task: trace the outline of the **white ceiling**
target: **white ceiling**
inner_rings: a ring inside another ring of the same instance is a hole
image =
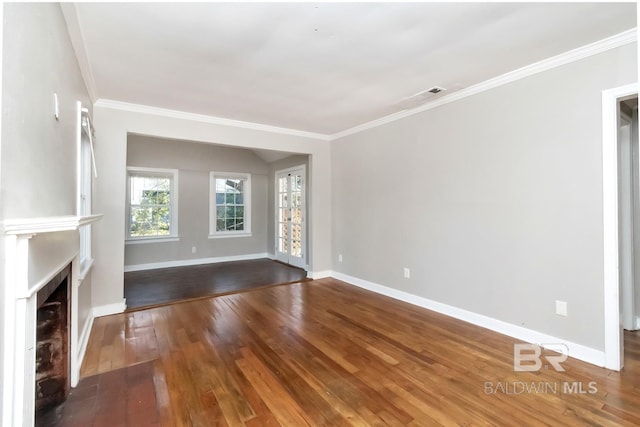
[[[77,3],[76,10],[82,39],[97,98],[133,103],[328,135],[334,134],[413,106],[406,98],[434,86],[443,86],[450,93],[524,66],[619,33],[636,26],[636,4],[629,3],[348,3]]]

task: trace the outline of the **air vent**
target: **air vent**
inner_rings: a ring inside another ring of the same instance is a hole
[[[442,87],[435,86],[429,89],[419,92],[408,97],[404,98],[396,103],[401,109],[405,109],[414,108],[427,102],[435,96],[447,90]]]
[[[437,94],[446,90],[445,88],[439,87],[435,86],[437,87],[433,87],[426,91],[433,94]]]

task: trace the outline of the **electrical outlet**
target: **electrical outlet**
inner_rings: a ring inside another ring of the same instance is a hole
[[[404,278],[409,279],[410,277],[410,269],[405,267],[404,270]]]
[[[338,255],[338,260],[339,262],[343,262],[343,255],[341,254]]]
[[[194,247],[193,245],[192,249],[192,253],[195,254],[197,250],[195,245]]]
[[[563,301],[555,300],[556,306],[556,314],[562,316],[568,316],[567,302]]]

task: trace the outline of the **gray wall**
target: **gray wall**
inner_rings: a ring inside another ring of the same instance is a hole
[[[307,208],[312,199],[310,191],[309,193],[310,184],[309,159],[309,155],[291,155],[291,156],[269,164],[268,195],[268,241],[267,245],[269,254],[275,255],[275,175],[277,171],[297,166],[304,165],[307,167],[307,179],[305,183],[306,187]],[[305,253],[309,255],[309,239],[307,238]],[[307,213],[305,217],[308,219],[307,223],[313,219],[307,214],[311,211],[307,209]],[[307,229],[307,237],[310,236]]]
[[[137,135],[128,135],[127,154],[127,166],[134,166],[178,169],[179,195],[178,230],[180,242],[145,243],[141,244],[127,244],[125,250],[125,266],[183,260],[253,254],[263,254],[267,252],[267,224],[268,164],[249,150],[244,149]],[[210,171],[251,173],[252,212],[251,225],[252,237],[209,239],[209,175]],[[197,253],[192,253],[192,246],[197,247]]]
[[[309,154],[313,198],[311,231],[313,235],[311,267],[314,271],[322,272],[331,269],[331,191],[329,179],[321,179],[330,176],[331,168],[330,142],[294,132],[277,132],[267,129],[233,126],[201,120],[198,116],[161,114],[153,110],[129,111],[100,103],[94,106],[94,120],[102,141],[107,143],[96,145],[96,159],[98,170],[102,171],[100,179],[96,183],[95,211],[105,214],[102,220],[96,223],[94,229],[94,253],[95,257],[92,300],[95,306],[104,306],[112,312],[122,307],[124,302],[124,287],[123,283],[125,259],[123,239],[125,234],[126,168],[127,138],[129,134],[152,135],[157,137],[200,142],[245,148]]]
[[[476,95],[335,141],[332,147],[333,270],[598,349],[604,349],[601,100],[602,90],[637,82],[636,44],[631,44],[517,81]],[[555,300],[568,301],[568,318],[555,315]],[[411,279],[403,279],[403,267],[411,268]],[[337,261],[338,254],[344,255],[342,264]]]
[[[54,3],[8,3],[3,5],[2,90],[2,131],[0,161],[0,219],[69,215],[76,214],[76,100],[90,106],[89,97],[81,76],[59,5]],[[29,279],[32,284],[39,280],[38,276],[50,273],[47,269],[74,254],[78,247],[77,233],[58,233],[54,236],[39,235],[31,239],[30,245],[39,256],[34,255]],[[58,93],[60,112],[59,122],[55,120],[53,114],[53,93]],[[85,298],[80,300],[80,311],[90,310],[89,302]],[[0,357],[4,343],[3,329],[0,319]],[[53,241],[58,251],[45,250]],[[4,299],[4,286],[0,286],[0,304]],[[82,293],[90,293],[91,289],[83,284]]]
[[[88,106],[90,101],[79,70],[59,4],[4,4],[3,85],[3,116],[2,137],[3,141],[2,194],[2,210],[6,218],[19,218],[76,214],[76,100]],[[53,93],[58,95],[60,110],[60,121],[55,121],[53,114]]]

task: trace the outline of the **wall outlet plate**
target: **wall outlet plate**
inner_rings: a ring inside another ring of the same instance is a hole
[[[568,311],[567,302],[563,301],[556,300],[556,314],[562,316],[568,316]]]

